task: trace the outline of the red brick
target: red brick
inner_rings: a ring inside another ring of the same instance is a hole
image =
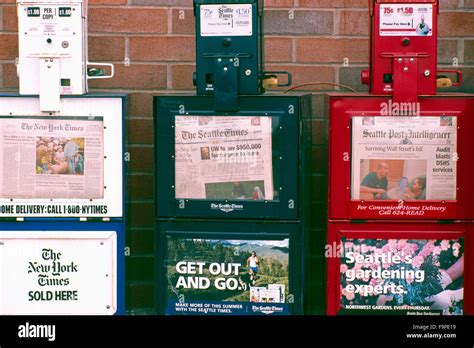
[[[465,63],[474,63],[474,40],[466,40],[465,43],[464,51],[465,55],[464,59]]]
[[[115,64],[115,76],[110,79],[90,80],[89,85],[93,88],[137,89],[159,89],[166,88],[167,84],[167,69],[165,65],[147,65],[133,64],[126,68],[123,64]]]
[[[195,35],[195,17],[192,9],[172,9],[172,33],[177,34],[190,34]]]
[[[17,35],[9,34],[0,34],[0,59],[5,60],[13,60],[18,57],[18,39]]]
[[[291,65],[282,65],[266,64],[266,70],[271,71],[287,71],[291,73],[293,78],[293,82],[292,87],[302,84],[316,82],[335,82],[335,70],[333,67],[317,66]],[[297,90],[305,91],[334,89],[332,87],[327,85],[321,86],[316,85],[314,86],[302,87]],[[283,91],[291,87],[284,87]]]
[[[370,28],[369,24],[370,20],[368,12],[362,11],[350,11],[342,10],[340,13],[339,34],[344,35],[363,35],[368,36],[369,34]]]
[[[333,11],[322,11],[304,10],[292,11],[292,17],[289,10],[270,10],[265,13],[264,25],[266,34],[279,34],[302,35],[331,35],[334,30],[333,16],[334,17]]]
[[[312,135],[313,143],[321,142],[321,141],[325,136],[326,122],[321,120],[313,120],[312,123]]]
[[[327,156],[327,152],[324,148],[320,147],[312,147],[312,172],[315,173],[325,173],[327,170],[327,162],[328,164]]]
[[[439,18],[439,36],[474,36],[474,12],[441,12]]]
[[[159,37],[130,37],[130,57],[132,61],[164,61],[195,62],[195,38],[190,36],[186,37],[172,36],[174,37],[164,36]]]
[[[195,65],[176,64],[172,66],[172,89],[181,90],[187,90],[194,89],[193,80],[193,74],[196,70]]]
[[[153,189],[154,183],[154,179],[153,175],[130,175],[128,178],[128,188],[127,195],[130,200],[134,200],[153,199],[154,195]]]
[[[299,0],[299,6],[302,7],[328,8],[368,8],[368,0]]]
[[[290,38],[270,37],[266,37],[264,41],[265,45],[265,62],[292,62],[292,39]]]
[[[16,67],[13,62],[9,64],[3,64],[3,87],[6,88],[18,88],[19,84]]]
[[[153,173],[154,169],[154,164],[153,166],[154,161],[153,156],[154,158],[154,153],[153,148],[149,147],[131,147],[126,150],[130,153],[129,171],[134,172],[146,172]]]
[[[138,230],[134,229],[127,233],[128,245],[132,246],[131,251],[130,249],[132,255],[145,254],[154,254],[154,233],[153,229],[151,230],[142,229]],[[139,178],[141,177],[135,176],[133,176]],[[149,191],[152,193],[153,195],[153,191]]]
[[[326,102],[325,98],[325,94],[322,92],[316,92],[312,93],[312,105],[313,111],[312,118],[315,119],[319,118],[323,118],[325,117],[324,112]],[[314,142],[313,141],[313,145],[315,142],[316,144],[321,142],[320,141]],[[329,85],[328,88],[332,88]]]
[[[168,28],[167,19],[167,13],[166,9],[156,9],[118,8],[111,7],[109,8],[93,8],[89,9],[89,31],[92,32],[137,33],[167,33]]]
[[[368,86],[361,84],[361,74],[362,70],[366,70],[369,68],[366,66],[362,67],[358,66],[350,65],[346,67],[342,66],[339,67],[339,83],[346,86],[350,87],[360,92],[364,92],[368,91]],[[346,88],[341,87],[341,91],[348,92]]]
[[[296,38],[296,48],[297,54],[296,61],[304,63],[318,63],[322,62],[327,63],[331,62],[336,63],[342,63],[344,58],[348,58],[350,63],[363,62],[367,62],[369,57],[369,43],[368,39],[338,39],[316,38]]]
[[[143,144],[150,145],[154,143],[154,136],[153,119],[130,119],[127,126],[129,138],[129,142],[133,144]]]
[[[154,266],[155,262],[154,258],[154,254],[152,251],[151,255],[146,256],[133,254],[132,256],[127,258],[127,261],[125,265],[125,275],[126,279],[130,282],[140,282],[153,281],[154,277]]]
[[[465,5],[463,5],[467,8],[474,8],[474,0],[465,0]]]
[[[93,6],[96,5],[103,5],[120,4],[127,4],[127,0],[89,0],[88,4]]]
[[[458,0],[442,0],[439,5],[441,10],[446,9],[453,8],[457,8],[458,6]]]
[[[457,57],[459,61],[459,59],[462,57],[458,57],[457,46],[457,40],[438,40],[438,64],[445,63],[449,64],[453,62],[453,58]]]
[[[18,31],[18,18],[17,13],[16,6],[3,6],[3,30],[6,31]]]
[[[265,0],[264,3],[265,8],[272,7],[293,7],[294,5],[294,0]]]
[[[133,203],[129,205],[130,222],[134,227],[141,226],[154,226],[154,204],[150,203]]]
[[[125,49],[125,38],[116,36],[88,36],[88,48],[89,46],[88,54],[90,60],[101,61],[123,61],[124,57]]]
[[[192,7],[193,2],[190,0],[130,0],[131,5],[135,5],[156,6],[181,6],[186,7],[184,6]]]
[[[155,291],[160,291],[157,289],[155,290],[154,283],[151,282],[148,284],[141,282],[137,284],[127,284],[127,288],[125,292],[126,296],[126,307],[131,309],[132,313],[149,315],[154,313],[153,309],[155,306]],[[137,307],[140,309],[138,311]]]
[[[153,118],[153,104],[152,106],[153,95],[146,93],[130,93],[128,100],[129,110],[128,115],[138,117],[148,117]]]

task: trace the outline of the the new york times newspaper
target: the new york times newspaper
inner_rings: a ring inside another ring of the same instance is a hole
[[[175,116],[175,175],[176,198],[209,199],[273,200],[274,196],[272,160],[272,117],[245,117],[213,116],[208,117],[186,116]]]
[[[0,161],[2,168],[0,172],[0,198],[28,198],[45,199],[54,198],[73,199],[77,198],[94,199],[103,198],[104,191],[103,121],[102,117],[18,117],[0,116]]]
[[[352,121],[352,199],[423,200],[456,200],[457,136],[457,117],[444,116],[442,117],[354,117]]]

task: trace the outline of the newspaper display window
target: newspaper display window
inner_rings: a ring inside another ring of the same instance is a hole
[[[435,201],[455,201],[457,197],[457,117],[453,116],[399,117],[357,116],[352,118],[352,159],[351,182],[351,200]]]
[[[2,168],[0,172],[0,217],[29,218],[37,217],[92,218],[119,218],[123,216],[124,198],[123,162],[127,159],[124,149],[123,125],[125,95],[106,94],[75,97],[65,97],[61,99],[61,113],[56,115],[38,112],[38,98],[4,95],[0,104],[0,161]]]
[[[104,190],[103,117],[24,117],[0,116],[0,161],[4,169],[0,172],[0,197],[7,199],[51,199],[55,198],[64,199],[104,199]]]
[[[264,116],[175,116],[175,199],[220,200],[275,201],[279,200],[278,183],[278,164],[279,148],[276,134],[279,128],[279,118]]]

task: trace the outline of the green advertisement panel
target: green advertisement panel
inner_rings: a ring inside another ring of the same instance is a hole
[[[167,290],[167,301],[166,314],[173,315],[179,314],[198,315],[267,315],[290,314],[288,303],[293,299],[289,293],[290,265],[290,250],[289,239],[268,240],[198,239],[176,236],[166,237],[166,245],[168,260],[166,268]]]

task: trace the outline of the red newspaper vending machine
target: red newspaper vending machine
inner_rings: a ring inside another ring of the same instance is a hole
[[[474,167],[468,150],[474,148],[474,95],[458,93],[437,92],[437,88],[461,85],[463,75],[458,71],[437,70],[437,22],[439,3],[433,0],[370,0],[371,36],[370,70],[362,72],[362,82],[369,85],[369,93],[335,93],[329,95],[329,179],[327,271],[327,313],[332,315],[357,313],[386,314],[396,312],[416,315],[474,314],[474,304],[472,292],[474,288],[474,270],[468,265],[474,262],[471,241],[474,231],[474,185],[471,174]],[[456,76],[455,82],[449,79],[449,75]]]

